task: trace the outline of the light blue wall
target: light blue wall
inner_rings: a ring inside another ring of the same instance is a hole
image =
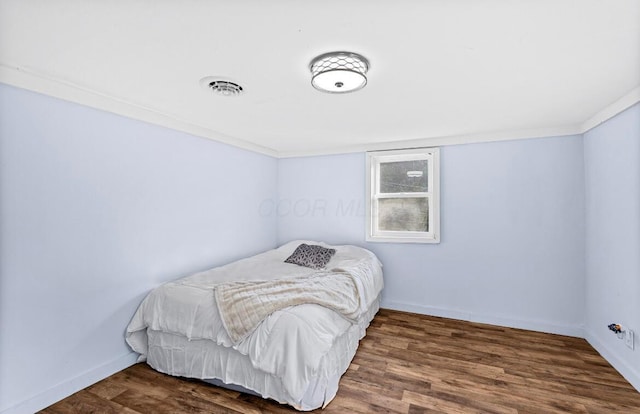
[[[145,293],[161,282],[274,247],[276,242],[276,217],[259,214],[260,201],[276,197],[277,159],[261,155],[0,84],[0,411],[29,412],[41,408],[135,361],[124,341],[124,329]],[[19,410],[9,409],[20,402]]]
[[[365,243],[365,154],[355,154],[287,159],[280,160],[278,176],[279,188],[278,243],[297,238],[319,239],[337,243],[354,243],[374,251],[384,264],[386,286],[383,295],[383,306],[423,313],[580,336],[583,332],[584,289],[584,184],[583,145],[581,136],[564,137],[441,147],[441,243],[436,245]]]
[[[640,258],[640,109],[639,105],[582,136],[442,147],[442,243],[435,245],[365,243],[365,154],[353,154],[278,160],[0,84],[0,411],[6,414],[36,410],[132,363],[134,357],[123,341],[124,327],[147,291],[161,282],[258,252],[295,238],[318,239],[333,243],[352,243],[372,249],[385,264],[386,287],[382,306],[425,313],[566,334],[583,335],[638,388],[639,352],[632,353],[604,328],[608,322],[623,322],[640,332]]]
[[[640,390],[640,103],[585,134],[586,216],[586,322],[587,340]],[[636,331],[636,348],[634,352],[607,329],[607,325],[616,322],[627,326]]]

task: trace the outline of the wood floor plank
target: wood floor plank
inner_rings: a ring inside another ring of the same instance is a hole
[[[70,413],[105,414],[140,414],[145,413],[133,410],[108,399],[103,398],[87,390],[86,392],[79,392],[53,405],[46,410],[47,413],[66,414]]]
[[[407,391],[403,394],[403,401],[407,401],[411,404],[421,406],[432,409],[440,409],[446,412],[474,412],[492,414],[518,414],[517,409],[498,404],[480,399],[475,399],[456,393],[452,393],[440,392],[432,389],[424,393],[418,393]]]
[[[480,413],[511,414],[544,414],[577,413],[591,414],[640,413],[640,394],[583,339],[460,321],[382,309],[371,323],[351,365],[343,377],[336,398],[321,413],[326,414],[361,413],[432,414]],[[291,414],[297,412],[292,408],[273,401],[213,386],[197,380],[171,377],[155,371],[145,364],[136,364],[43,410],[43,414],[100,413],[146,414],[153,413]]]
[[[219,387],[213,387],[208,384],[184,381],[179,384],[177,389],[188,395],[204,400],[209,401],[232,411],[247,414],[261,414],[261,411],[249,403],[238,399],[237,397],[240,393],[223,389]]]
[[[128,389],[128,386],[120,381],[115,377],[112,376],[89,387],[86,390],[100,397],[105,399],[110,400]]]

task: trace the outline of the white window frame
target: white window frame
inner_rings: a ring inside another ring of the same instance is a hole
[[[414,149],[367,152],[366,165],[367,190],[366,199],[367,229],[366,240],[370,242],[415,243],[440,243],[440,181],[439,148],[418,148]],[[378,204],[377,200],[384,198],[405,198],[427,197],[429,201],[428,232],[404,231],[383,231],[378,229],[377,208]],[[414,160],[428,160],[428,192],[412,193],[380,193],[380,164],[386,162],[411,161]]]

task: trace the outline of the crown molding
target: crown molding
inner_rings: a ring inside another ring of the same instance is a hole
[[[330,148],[290,151],[279,151],[224,134],[148,107],[134,103],[66,81],[58,79],[21,67],[8,65],[0,63],[0,82],[109,112],[205,138],[254,152],[277,158],[286,158],[329,155],[380,150],[479,143],[575,135],[581,135],[627,109],[640,101],[640,86],[601,110],[584,122],[576,125],[518,130],[509,130],[424,138],[387,142],[343,146]]]
[[[607,106],[582,123],[573,125],[556,127],[518,130],[510,130],[446,136],[370,144],[346,146],[326,150],[294,151],[278,151],[278,158],[287,158],[311,156],[333,155],[347,153],[422,147],[454,145],[493,142],[526,139],[542,138],[575,135],[581,135],[614,117],[634,105],[640,102],[640,87],[636,87],[631,91]]]
[[[108,112],[187,133],[199,137],[205,138],[247,150],[274,157],[278,156],[277,151],[217,132],[209,128],[194,124],[146,106],[134,103],[66,81],[58,79],[21,67],[11,67],[0,62],[0,82],[58,98]]]
[[[282,151],[278,153],[278,158],[287,158],[313,156],[331,155],[360,152],[428,147],[439,146],[483,143],[514,140],[579,135],[581,134],[581,128],[577,126],[514,130],[497,131],[482,133],[435,137],[369,144],[345,146],[328,149],[304,151]]]
[[[639,102],[640,102],[640,86],[638,86],[622,97],[610,104],[582,123],[581,127],[582,133],[585,133],[617,115],[627,109]]]

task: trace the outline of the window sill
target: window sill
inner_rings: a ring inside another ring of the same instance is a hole
[[[385,243],[397,243],[430,244],[436,244],[440,243],[439,237],[415,237],[405,236],[401,237],[381,236],[367,236],[366,239],[367,242]]]

